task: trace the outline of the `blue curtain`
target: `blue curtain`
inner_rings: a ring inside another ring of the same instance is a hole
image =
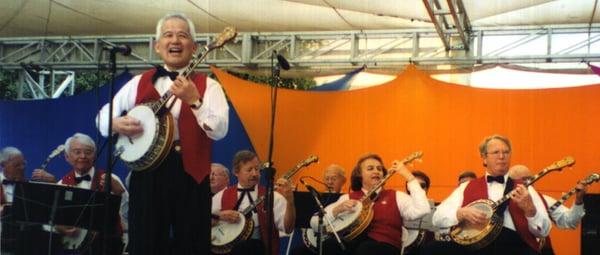
[[[34,168],[38,168],[51,151],[59,145],[64,143],[67,138],[77,132],[85,133],[97,141],[97,148],[100,149],[107,139],[102,138],[97,131],[94,120],[98,111],[108,100],[108,86],[101,87],[75,96],[62,97],[57,99],[17,101],[0,101],[0,147],[13,146],[21,150],[27,160],[26,175],[29,179]],[[231,169],[230,163],[233,156],[238,150],[245,149],[254,150],[240,120],[230,103],[230,121],[229,131],[226,137],[214,143],[213,152],[213,162],[220,162]],[[68,172],[71,168],[65,160],[63,155],[59,155],[48,165],[47,170],[59,178]],[[133,75],[126,71],[117,76],[115,84],[115,91],[121,88]],[[118,162],[113,172],[123,179],[129,173],[124,165]],[[97,167],[105,169],[107,160],[103,149],[96,162]]]

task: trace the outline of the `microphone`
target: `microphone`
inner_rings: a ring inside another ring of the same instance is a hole
[[[299,179],[302,180],[304,178],[309,178],[314,181],[326,187],[329,193],[333,193],[333,188],[328,185],[325,183],[311,176],[303,176]]]
[[[280,54],[277,54],[277,59],[280,66],[283,70],[289,70],[290,68],[289,62]]]
[[[126,44],[121,44],[123,45],[107,45],[103,46],[103,50],[106,50],[112,52],[116,52],[120,53],[124,56],[128,56],[131,54],[131,50],[132,51],[130,46]]]
[[[300,181],[309,191],[310,192],[317,198],[318,198],[319,201],[322,200],[319,192],[313,187],[309,184],[308,184],[301,178],[300,177]]]

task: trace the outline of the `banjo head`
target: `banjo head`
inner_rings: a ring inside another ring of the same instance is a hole
[[[228,244],[234,241],[238,238],[239,234],[243,232],[247,220],[242,214],[238,212],[240,220],[236,223],[231,223],[223,221],[218,221],[216,225],[211,228],[211,242],[213,246],[223,246]]]
[[[495,214],[494,213],[494,208],[495,204],[493,201],[486,199],[481,199],[471,203],[466,207],[472,207],[484,212],[487,218],[487,222],[480,224],[471,224],[467,222],[464,222],[452,228],[450,235],[455,242],[473,249],[479,249],[486,246],[496,238],[502,227],[503,219]]]
[[[351,227],[360,216],[363,208],[363,204],[359,202],[354,206],[353,211],[346,211],[339,214],[335,218],[329,215],[328,216],[331,220],[332,224],[334,228],[333,231],[339,233],[344,231]],[[332,204],[332,209],[327,211],[332,211],[335,204]],[[331,231],[328,226],[328,231],[332,232]]]
[[[142,158],[153,144],[153,140],[159,123],[152,109],[145,105],[138,105],[130,110],[127,115],[139,120],[143,129],[142,133],[134,137],[129,137],[122,135],[120,135],[116,143],[116,148],[122,147],[125,149],[120,156],[121,159],[126,162],[133,162]]]
[[[315,232],[310,228],[306,229],[302,229],[302,239],[306,247],[314,251],[316,250],[317,244],[317,237]]]

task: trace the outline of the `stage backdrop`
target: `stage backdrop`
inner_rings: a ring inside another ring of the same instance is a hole
[[[516,90],[479,89],[437,81],[411,65],[394,80],[382,85],[359,90],[330,92],[279,90],[275,129],[274,160],[279,176],[311,154],[320,156],[320,163],[302,170],[293,180],[303,175],[322,176],[323,168],[332,162],[344,166],[348,177],[358,158],[368,152],[380,153],[388,167],[394,159],[400,159],[415,151],[424,151],[423,161],[412,167],[427,172],[433,182],[428,196],[438,201],[444,200],[457,185],[457,174],[466,169],[474,170],[479,176],[484,173],[477,147],[484,137],[494,134],[507,135],[513,142],[512,164],[526,164],[535,172],[566,156],[573,156],[577,162],[574,167],[550,174],[535,184],[537,190],[557,198],[575,185],[578,180],[600,171],[600,132],[596,131],[600,123],[600,85],[560,89]],[[261,160],[266,158],[268,146],[270,109],[270,90],[268,86],[239,79],[217,68],[213,69],[237,111]],[[580,231],[555,231],[551,234],[557,254],[579,254]],[[387,187],[403,190],[405,184],[401,177],[394,176]],[[595,185],[589,191],[597,194],[600,190],[600,185]]]
[[[33,169],[39,167],[44,160],[58,145],[63,144],[67,138],[77,132],[85,133],[97,141],[98,151],[106,141],[97,132],[94,120],[98,111],[108,100],[108,86],[102,86],[98,91],[93,90],[74,96],[63,97],[56,99],[21,101],[0,101],[0,148],[11,146],[19,148],[25,156],[27,163],[25,175],[29,178]],[[226,137],[214,143],[213,152],[213,162],[218,162],[230,167],[232,157],[237,150],[246,149],[254,150],[234,109],[230,106],[230,120],[229,131]],[[63,155],[59,155],[48,165],[47,170],[60,179],[70,168]],[[128,72],[124,72],[117,77],[115,92],[133,76]],[[123,164],[117,163],[114,172],[124,180],[129,171]],[[107,160],[103,152],[97,159],[96,167],[105,168]]]

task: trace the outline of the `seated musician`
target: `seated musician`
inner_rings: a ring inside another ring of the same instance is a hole
[[[11,222],[12,213],[9,208],[14,200],[15,181],[27,181],[25,174],[26,161],[24,155],[19,149],[10,146],[3,148],[0,152],[0,168],[2,172],[0,174],[0,221],[2,221],[0,225],[1,240],[0,249],[0,254],[43,254],[47,253],[48,247],[48,234],[42,230],[40,226],[19,226]],[[47,180],[51,182],[55,180],[54,176],[44,171],[38,171],[36,175],[32,174],[32,178],[36,177],[38,181],[43,181]],[[61,252],[60,246],[58,242],[54,241],[52,246],[53,248],[53,254]]]
[[[84,189],[104,191],[105,175],[104,171],[94,167],[96,156],[96,146],[94,141],[88,135],[77,133],[65,141],[65,156],[66,160],[74,169],[70,171],[57,183],[63,185],[72,186]],[[120,219],[118,233],[110,234],[111,246],[108,254],[118,254],[122,246],[122,228]],[[116,195],[120,195],[126,201],[128,194],[122,182],[119,177],[113,174],[111,180],[111,192]],[[89,249],[85,251],[81,254],[99,254],[102,252],[103,232],[95,237]],[[83,234],[80,229],[69,227],[61,227],[56,229],[67,238]]]
[[[435,235],[431,221],[432,214],[435,209],[435,204],[434,200],[428,198],[428,201],[431,211],[430,213],[419,219],[411,221],[405,223],[408,233],[412,235],[418,235],[414,242],[410,244],[403,244],[404,248],[405,246],[404,254],[413,255],[420,254],[420,250],[421,246],[434,240],[434,235]],[[429,176],[423,171],[416,170],[411,172],[412,173],[427,196],[431,182]],[[410,191],[408,188],[408,183],[406,183],[406,191],[410,196]]]
[[[476,174],[473,171],[467,170],[464,171],[460,173],[462,174],[459,174],[458,181],[458,185],[463,184],[461,183],[467,182],[473,180],[477,178]]]
[[[509,201],[505,203],[496,210],[497,215],[503,218],[503,226],[499,235],[495,240],[486,240],[492,243],[478,250],[469,250],[465,247],[454,242],[437,242],[427,248],[425,254],[539,254],[539,248],[535,238],[547,236],[551,227],[551,223],[542,201],[532,186],[526,187],[519,181],[509,178],[508,173],[512,151],[511,144],[508,138],[498,135],[486,137],[479,147],[479,150],[483,165],[486,169],[485,175],[472,181],[463,183],[445,200],[439,205],[433,216],[433,224],[440,228],[449,228],[463,222],[475,225],[488,223],[488,219],[482,210],[466,206],[470,203],[479,199],[489,199],[493,201],[497,201],[510,191],[514,190]]]
[[[339,193],[341,193],[341,190],[346,181],[345,171],[344,168],[336,164],[331,164],[325,169],[324,178],[324,182],[327,186],[327,188],[328,192]]]
[[[218,215],[218,220],[234,223],[239,221],[239,215],[233,211],[241,211],[248,207],[261,196],[265,195],[266,191],[265,187],[259,185],[260,175],[260,162],[257,155],[253,152],[244,150],[236,153],[232,162],[233,172],[238,180],[238,184],[227,188],[214,195],[212,199],[212,215]],[[295,216],[295,210],[293,194],[290,184],[287,180],[280,178],[277,182],[273,205],[273,227],[272,236],[268,237],[266,211],[262,202],[255,210],[252,210],[250,218],[254,221],[255,227],[249,240],[242,241],[232,248],[231,254],[252,254],[261,255],[265,253],[267,238],[271,238],[272,248],[272,254],[279,254],[279,238],[278,230],[286,233],[290,233],[294,230]]]
[[[556,226],[560,229],[574,229],[578,226],[585,214],[583,199],[586,193],[587,187],[581,183],[578,183],[576,187],[577,189],[575,202],[571,208],[561,205],[552,212],[548,211],[549,215]],[[533,177],[530,171],[525,165],[515,165],[509,169],[509,175],[512,179],[525,181]],[[545,240],[541,253],[544,255],[554,254],[551,244],[549,236]],[[558,201],[549,196],[542,194],[542,199],[547,209]]]
[[[211,166],[210,180],[211,198],[215,194],[229,186],[230,180],[230,171],[223,165],[219,163],[212,163]]]
[[[411,195],[398,191],[382,188],[373,207],[373,218],[366,230],[356,238],[347,243],[347,251],[342,251],[335,238],[328,238],[324,244],[324,254],[355,254],[359,255],[368,254],[400,254],[402,246],[401,238],[403,222],[407,220],[412,220],[422,217],[431,211],[425,193],[414,176],[402,163],[395,161],[392,166],[407,182]],[[342,195],[336,203],[328,208],[333,208],[331,213],[334,217],[343,212],[354,210],[354,207],[364,195],[377,186],[388,172],[384,167],[382,159],[377,154],[369,154],[358,159],[351,175],[351,192],[346,195]]]

